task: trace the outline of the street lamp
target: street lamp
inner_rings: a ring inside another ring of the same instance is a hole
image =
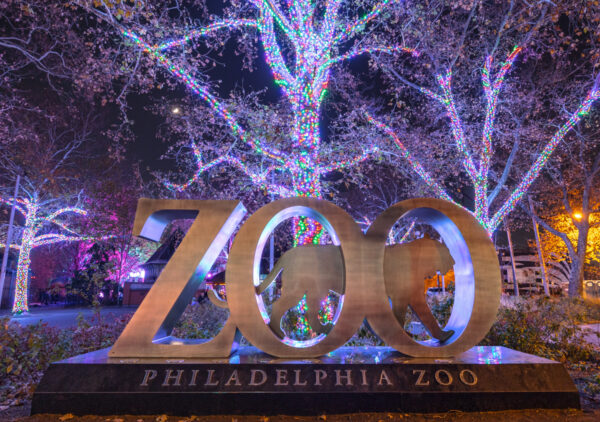
[[[178,114],[180,113],[180,109],[179,107],[175,107],[172,109],[172,113],[174,114]]]
[[[579,221],[580,220],[583,218],[583,214],[579,212],[574,212],[573,214],[573,218]]]

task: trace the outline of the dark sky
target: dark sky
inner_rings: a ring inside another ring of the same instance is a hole
[[[276,102],[279,98],[279,88],[274,84],[271,72],[263,57],[263,51],[259,51],[258,60],[254,61],[256,67],[253,73],[242,69],[242,57],[234,54],[234,43],[232,40],[226,47],[223,56],[217,59],[221,64],[217,66],[210,76],[215,79],[222,80],[221,86],[212,91],[217,97],[226,98],[231,90],[242,85],[248,92],[268,88],[264,99],[268,102]],[[157,130],[162,121],[162,117],[154,115],[145,109],[161,100],[153,96],[144,96],[133,94],[128,98],[132,108],[129,116],[134,120],[133,132],[136,137],[131,149],[132,158],[142,160],[143,168],[147,167],[151,170],[156,170],[172,168],[175,163],[159,159],[161,155],[167,150],[167,145],[156,137]],[[167,98],[175,104],[183,97],[195,95],[180,82],[177,89],[167,94]],[[175,78],[164,69],[162,76],[166,78]]]
[[[229,94],[234,88],[242,86],[249,92],[267,89],[263,98],[265,103],[275,103],[281,99],[280,88],[275,85],[271,70],[264,59],[264,53],[259,43],[257,58],[254,62],[254,71],[250,72],[243,69],[241,56],[235,54],[235,36],[226,46],[222,57],[218,57],[217,65],[210,76],[213,80],[222,80],[220,87],[212,92],[220,98],[227,98]],[[130,150],[130,158],[141,160],[143,169],[156,170],[165,170],[173,167],[176,163],[166,160],[160,160],[160,156],[167,150],[167,145],[156,137],[157,130],[162,121],[161,117],[153,114],[145,109],[160,100],[152,96],[142,96],[133,94],[128,98],[131,106],[130,117],[135,121],[133,129],[136,138]],[[368,57],[358,57],[345,65],[355,74],[359,74],[361,78],[369,78]],[[195,95],[180,82],[177,89],[168,94],[168,99],[176,105],[179,98]],[[322,113],[321,119],[321,136],[323,142],[327,142],[329,135],[328,129],[329,123],[326,116],[332,113]],[[166,78],[175,78],[164,69],[160,74]],[[374,85],[376,90],[380,82],[376,80]],[[336,77],[334,72],[331,77]]]

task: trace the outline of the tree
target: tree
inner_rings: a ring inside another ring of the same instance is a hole
[[[98,41],[97,28],[88,16],[62,1],[36,2],[27,0],[7,0],[0,5],[0,122],[0,193],[3,208],[12,199],[16,174],[21,175],[22,184],[17,200],[22,225],[18,240],[12,243],[19,248],[18,289],[18,311],[26,310],[28,265],[31,250],[41,245],[52,245],[58,242],[81,240],[91,236],[80,236],[83,195],[85,184],[99,174],[96,162],[99,155],[108,153],[114,159],[122,158],[121,142],[127,134],[127,121],[118,117],[124,109],[124,93],[129,85],[129,79],[121,79],[111,70],[123,68],[106,58],[112,58],[111,41]],[[117,126],[110,127],[105,116],[116,117]],[[125,67],[122,73],[128,74]]]
[[[589,264],[594,260],[599,261],[600,255],[600,195],[600,113],[595,111],[586,122],[578,124],[574,136],[570,138],[561,152],[551,160],[544,173],[544,177],[536,187],[534,195],[537,199],[543,201],[543,206],[535,206],[535,218],[546,231],[543,244],[546,254],[554,253],[559,257],[568,260],[570,264],[569,283],[569,296],[578,296],[582,294],[585,264]]]
[[[89,305],[98,306],[103,303],[117,303],[119,284],[110,278],[111,273],[114,269],[114,263],[110,258],[111,247],[95,243],[87,248],[80,262],[81,266],[75,269],[68,292],[79,297]]]
[[[441,105],[449,125],[455,154],[445,154],[440,161],[441,165],[456,169],[466,177],[468,186],[474,193],[473,214],[491,236],[507,215],[513,210],[547,163],[549,158],[566,136],[589,111],[593,103],[600,98],[600,75],[590,83],[582,100],[570,101],[567,105],[571,111],[560,110],[551,117],[554,124],[560,115],[563,120],[550,136],[535,127],[549,128],[547,124],[534,121],[547,102],[546,90],[535,86],[535,82],[519,79],[508,92],[515,95],[518,111],[499,113],[500,93],[506,88],[505,81],[515,62],[527,46],[526,77],[532,77],[536,70],[535,60],[546,59],[545,66],[537,71],[547,73],[552,60],[548,60],[533,43],[542,39],[540,28],[551,24],[547,5],[516,2],[496,2],[486,11],[487,4],[475,0],[463,11],[449,11],[442,7],[447,16],[432,24],[438,31],[437,38],[450,46],[444,48],[435,44],[441,51],[428,50],[429,37],[423,43],[422,56],[427,58],[425,69],[436,71],[437,89],[429,88],[416,79],[428,71],[417,70],[415,76],[405,77],[395,64],[389,62],[383,66],[388,75],[403,86],[396,91],[400,96],[405,86]],[[425,167],[435,162],[427,151],[418,157],[403,140],[404,134],[399,134],[389,125],[367,113],[368,120],[393,141],[394,145],[399,149],[403,164],[407,162],[436,195],[443,199],[454,200],[441,181]],[[488,51],[481,67],[481,90],[472,89],[473,78],[467,76],[464,83],[459,85],[459,91],[465,98],[460,103],[454,93],[454,68],[464,58],[464,71],[471,74],[478,48],[483,47]],[[595,46],[584,45],[583,57],[592,57],[576,68],[580,81],[594,72],[594,63],[598,63]],[[519,153],[529,158],[531,149],[537,153],[531,164],[516,176],[514,163]],[[513,48],[500,65],[493,65],[496,52],[507,45],[507,41],[520,43]],[[457,36],[448,38],[438,35],[448,31],[451,22],[456,23],[450,30],[455,33],[459,22],[463,29]],[[526,146],[522,138],[533,135],[538,137],[535,143]],[[483,94],[484,111],[483,118],[479,117],[480,101],[476,98]],[[566,57],[559,57],[554,63],[557,67],[564,66]],[[484,31],[496,24],[492,37],[486,36]],[[439,125],[437,119],[432,119],[431,127]],[[500,136],[505,138],[499,141],[493,139]],[[451,145],[445,140],[440,140],[446,145]],[[540,15],[534,15],[537,7]],[[576,75],[570,74],[571,81]]]
[[[89,213],[89,218],[85,221],[84,232],[98,239],[107,239],[101,243],[112,266],[107,278],[122,286],[125,281],[133,270],[153,253],[155,248],[154,242],[132,236],[132,229],[136,211],[138,198],[144,196],[144,188],[139,169],[128,162],[123,162],[111,165],[105,163],[98,166],[108,169],[102,172],[102,177],[89,183],[86,190],[85,207]],[[94,242],[87,242],[80,245],[79,250],[80,261],[89,259],[89,251]]]
[[[92,238],[79,234],[77,221],[87,213],[80,205],[83,193],[77,187],[82,187],[80,160],[83,156],[90,158],[94,156],[94,148],[89,148],[97,120],[80,105],[78,115],[70,103],[56,110],[50,107],[46,109],[41,100],[39,108],[28,113],[22,112],[17,122],[26,136],[27,142],[22,142],[10,148],[3,148],[0,152],[0,167],[4,170],[0,178],[0,204],[11,207],[13,200],[11,186],[17,175],[21,175],[21,185],[16,200],[16,209],[22,221],[19,235],[15,236],[16,241],[11,241],[10,247],[20,250],[17,266],[16,289],[13,312],[28,312],[28,282],[31,251],[35,248],[60,242],[70,242]],[[3,239],[2,246],[7,242]]]
[[[25,220],[22,230],[20,243],[13,243],[9,246],[19,250],[19,254],[17,266],[16,287],[13,308],[13,312],[19,313],[28,311],[28,282],[31,251],[36,247],[54,244],[60,242],[79,241],[87,238],[80,235],[65,222],[65,215],[69,213],[80,215],[86,215],[85,211],[77,207],[54,208],[54,212],[49,211],[57,200],[42,200],[36,191],[30,196],[22,197],[17,199],[17,210]],[[0,198],[1,202],[5,204],[12,203],[6,198]],[[5,247],[4,243],[0,246]]]
[[[384,0],[371,6],[361,4],[357,9],[351,2],[343,8],[341,0],[317,2],[253,1],[246,5],[234,1],[224,15],[203,26],[174,28],[174,39],[158,43],[149,40],[152,32],[164,33],[164,28],[153,32],[164,15],[148,8],[142,11],[120,6],[112,8],[108,1],[78,2],[120,30],[126,38],[142,49],[159,64],[200,98],[209,111],[223,120],[234,140],[227,153],[209,158],[195,143],[192,146],[197,167],[195,175],[184,184],[170,184],[173,189],[185,189],[197,180],[201,174],[218,165],[230,165],[245,174],[253,184],[278,197],[309,196],[319,198],[323,196],[322,176],[335,170],[343,169],[362,161],[378,150],[375,146],[358,142],[352,148],[336,149],[333,141],[326,145],[321,142],[321,111],[330,84],[332,69],[342,62],[373,52],[388,53],[404,52],[416,55],[416,51],[400,46],[379,43],[373,31],[364,29],[382,20],[395,2]],[[207,54],[196,53],[197,42],[204,39],[209,45],[224,44],[223,38],[211,41],[217,35],[243,32],[239,38],[246,51],[258,46],[248,46],[247,33],[254,33],[286,108],[285,134],[280,134],[274,142],[268,142],[261,131],[260,119],[245,110],[237,113],[230,101],[219,99],[202,73]],[[297,227],[298,240],[301,243],[319,240],[322,228],[315,221],[308,224],[301,218]],[[133,24],[131,14],[142,14],[152,24],[141,25],[139,20]],[[243,123],[239,120],[244,111],[250,118]],[[358,10],[366,11],[362,17],[355,16]],[[185,16],[179,7],[177,17]]]

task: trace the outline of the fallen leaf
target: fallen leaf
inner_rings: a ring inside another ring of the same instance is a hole
[[[60,421],[64,421],[69,420],[74,418],[74,415],[69,413],[64,415],[59,418]]]
[[[161,415],[156,418],[156,422],[167,422],[168,418],[168,416],[163,414],[164,415]]]

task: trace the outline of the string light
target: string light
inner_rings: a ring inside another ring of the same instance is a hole
[[[588,114],[593,103],[600,98],[600,90],[593,88],[569,119],[554,135],[539,155],[534,163],[525,176],[504,204],[496,213],[492,219],[490,225],[494,229],[500,225],[503,218],[511,212],[539,174],[555,149],[565,136],[584,116]]]
[[[456,146],[462,157],[462,164],[473,185],[475,192],[475,209],[472,213],[490,236],[513,209],[537,177],[554,150],[566,135],[589,111],[592,105],[600,96],[598,88],[598,80],[578,108],[553,136],[543,149],[525,176],[496,213],[490,216],[490,206],[488,198],[488,187],[490,163],[494,152],[492,138],[497,111],[498,97],[506,77],[522,48],[515,46],[493,78],[492,73],[493,58],[487,56],[482,72],[482,81],[486,102],[485,116],[482,134],[482,146],[478,164],[473,159],[469,151],[465,132],[454,101],[451,86],[452,74],[450,70],[436,78],[442,94],[437,94],[426,88],[418,88],[422,93],[442,104],[449,119],[452,133]],[[442,188],[407,150],[390,127],[367,115],[367,119],[391,138],[418,175],[434,190],[437,196],[443,199],[452,200]]]
[[[392,54],[401,51],[418,57],[417,50],[398,46],[373,46],[351,51],[336,57],[331,57],[342,43],[362,31],[364,26],[379,16],[395,0],[383,0],[365,15],[340,30],[339,19],[340,0],[331,0],[326,3],[325,13],[318,18],[315,3],[293,1],[284,4],[284,10],[271,0],[253,2],[258,11],[256,19],[232,19],[219,21],[200,29],[192,30],[180,39],[168,41],[154,47],[129,30],[123,31],[123,35],[138,45],[205,102],[219,116],[225,120],[234,135],[252,147],[255,153],[276,161],[273,166],[262,172],[252,171],[246,161],[227,155],[204,164],[200,154],[196,154],[197,168],[195,174],[182,184],[165,183],[169,189],[184,190],[196,182],[202,173],[219,164],[229,164],[239,169],[248,176],[254,185],[283,197],[295,196],[321,198],[321,176],[325,173],[351,166],[363,161],[378,150],[368,146],[359,156],[335,163],[322,163],[319,156],[320,138],[319,118],[321,106],[327,92],[331,69],[336,64],[360,55],[377,53]],[[165,55],[169,50],[219,30],[232,30],[242,28],[256,28],[275,83],[289,101],[293,118],[292,149],[291,154],[285,154],[249,137],[225,106],[214,97],[204,85],[194,78],[190,72],[175,63]],[[294,220],[295,244],[319,243],[323,229],[318,222],[302,217]],[[279,43],[278,31],[282,31],[284,36],[290,41],[295,53],[293,70],[286,64]],[[291,175],[291,187],[269,184],[266,174],[276,170]],[[320,20],[319,25],[315,25],[316,19]]]
[[[156,47],[157,50],[162,51],[170,49],[174,47],[185,45],[185,44],[194,39],[203,37],[221,29],[229,29],[245,27],[256,27],[256,22],[252,20],[242,19],[235,20],[231,19],[225,19],[225,20],[213,23],[204,28],[197,30],[193,30],[180,39],[163,43]]]
[[[300,302],[293,309],[296,315],[296,321],[294,333],[293,332],[294,337],[299,337],[302,339],[310,338],[314,334],[310,325],[307,320],[306,316],[306,312],[308,312],[307,297],[305,293]]]
[[[217,165],[226,164],[235,167],[248,176],[253,184],[282,197],[292,196],[321,198],[321,175],[356,165],[378,151],[377,147],[367,146],[358,156],[332,163],[321,159],[319,118],[321,105],[326,97],[331,70],[334,65],[361,55],[378,53],[389,54],[400,52],[418,56],[418,52],[413,49],[396,46],[373,46],[351,51],[336,57],[332,55],[349,39],[363,30],[364,26],[379,16],[394,0],[383,0],[364,16],[340,29],[338,15],[342,0],[330,0],[326,3],[324,16],[317,17],[316,3],[307,1],[291,1],[284,3],[285,11],[272,0],[252,2],[258,11],[256,19],[224,20],[190,32],[178,40],[172,40],[153,47],[131,31],[125,30],[123,34],[150,55],[201,99],[221,118],[225,120],[234,135],[250,146],[257,155],[265,156],[275,163],[262,172],[253,171],[245,160],[226,155],[204,163],[200,151],[193,145],[197,167],[194,175],[182,184],[166,183],[167,188],[180,191],[186,189],[198,180],[202,173]],[[187,70],[173,62],[165,54],[172,48],[181,46],[190,41],[222,29],[236,29],[241,28],[257,28],[265,57],[276,84],[289,102],[293,121],[291,134],[292,146],[289,154],[285,154],[274,148],[267,147],[259,140],[251,139],[229,111]],[[294,246],[308,244],[319,244],[324,230],[320,223],[306,217],[293,218],[294,231]],[[288,66],[281,51],[279,30],[289,40],[295,54],[293,69]],[[273,171],[289,174],[291,180],[290,187],[269,183],[267,175]],[[296,330],[307,333],[311,329],[302,313]],[[319,25],[315,25],[316,18],[320,20]]]
[[[330,292],[324,301],[321,302],[321,307],[319,311],[319,318],[320,322],[324,325],[333,324],[335,316],[335,313],[337,305],[337,301],[335,300],[336,296]]]
[[[62,242],[90,240],[97,240],[99,239],[87,236],[79,236],[57,219],[65,213],[72,213],[83,216],[87,215],[85,210],[75,207],[66,207],[55,211],[47,215],[40,215],[40,205],[36,198],[31,200],[27,199],[19,199],[18,201],[22,206],[16,208],[25,218],[25,223],[23,227],[23,232],[20,245],[9,245],[11,247],[19,250],[17,265],[17,271],[15,283],[15,293],[12,312],[15,313],[28,312],[28,288],[29,270],[31,262],[30,256],[33,249],[37,247]],[[66,231],[71,234],[49,233],[38,235],[37,234],[46,224],[54,225]],[[0,202],[9,203],[7,200],[0,198]]]
[[[366,113],[367,120],[381,130],[392,139],[395,145],[399,148],[402,153],[402,156],[408,161],[415,171],[434,191],[438,197],[446,200],[453,201],[440,184],[435,181],[432,177],[423,167],[419,162],[407,149],[392,129],[388,126],[372,117],[369,113]]]
[[[131,31],[124,30],[122,34],[131,40],[145,51],[156,58],[160,64],[181,81],[193,92],[206,102],[228,124],[234,135],[238,137],[254,149],[257,153],[265,155],[277,161],[281,161],[281,153],[275,150],[263,148],[260,142],[248,139],[245,132],[235,119],[222,103],[217,100],[213,95],[183,68],[175,64],[155,47],[152,47]]]

